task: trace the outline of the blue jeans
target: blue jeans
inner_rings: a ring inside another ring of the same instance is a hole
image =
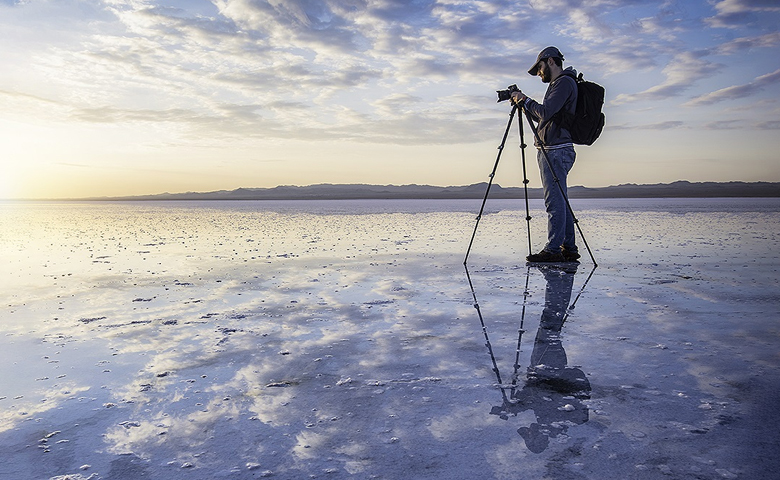
[[[575,161],[576,155],[573,146],[556,149],[547,150],[546,153],[549,164],[545,159],[543,150],[537,151],[537,160],[540,171],[544,194],[545,205],[548,216],[548,239],[544,249],[551,252],[560,253],[562,247],[569,251],[577,252],[575,241],[575,229],[572,215],[567,205],[566,199],[567,191],[567,176]],[[561,187],[559,188],[551,171],[549,165],[552,165]]]

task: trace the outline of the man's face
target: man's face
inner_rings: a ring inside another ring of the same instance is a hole
[[[549,83],[551,79],[550,69],[548,63],[549,59],[545,59],[540,61],[540,66],[537,73],[539,77],[540,76],[543,83]]]

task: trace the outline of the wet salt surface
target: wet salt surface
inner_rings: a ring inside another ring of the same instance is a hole
[[[780,200],[774,199],[657,200],[572,200],[582,228],[600,266],[593,272],[586,251],[577,272],[526,267],[527,242],[524,204],[516,201],[489,201],[468,263],[478,311],[462,263],[480,201],[0,204],[0,443],[2,479],[268,478],[549,478],[562,479],[771,478],[780,466],[776,398],[780,386],[778,265]],[[534,249],[539,248],[544,228],[540,202],[532,202]]]

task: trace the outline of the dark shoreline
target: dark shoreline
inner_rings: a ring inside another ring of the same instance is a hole
[[[265,200],[348,200],[371,199],[381,200],[400,199],[484,199],[488,184],[484,182],[470,185],[441,187],[426,185],[407,185],[323,184],[304,186],[279,186],[271,188],[242,188],[209,192],[164,193],[151,195],[54,199],[39,199],[43,201],[152,201]],[[695,182],[680,181],[667,184],[626,184],[594,188],[574,185],[567,190],[571,199],[602,198],[757,198],[780,197],[780,182]],[[495,199],[525,199],[524,187],[502,187],[498,184],[493,184],[488,195]],[[534,199],[543,198],[542,188],[528,188],[528,197]]]

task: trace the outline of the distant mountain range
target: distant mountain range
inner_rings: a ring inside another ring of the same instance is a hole
[[[168,193],[137,196],[91,198],[87,200],[273,200],[375,199],[465,199],[484,198],[487,183],[478,183],[473,185],[444,187],[425,185],[413,185],[321,184],[306,186],[279,186],[271,188],[243,188],[206,192]],[[699,182],[678,181],[668,184],[625,184],[596,188],[573,186],[568,189],[570,198],[652,198],[665,197],[669,198],[684,197],[780,197],[780,182]],[[524,187],[503,187],[493,183],[490,192],[490,198],[514,199],[524,197]],[[528,188],[529,198],[542,198],[542,188]]]

